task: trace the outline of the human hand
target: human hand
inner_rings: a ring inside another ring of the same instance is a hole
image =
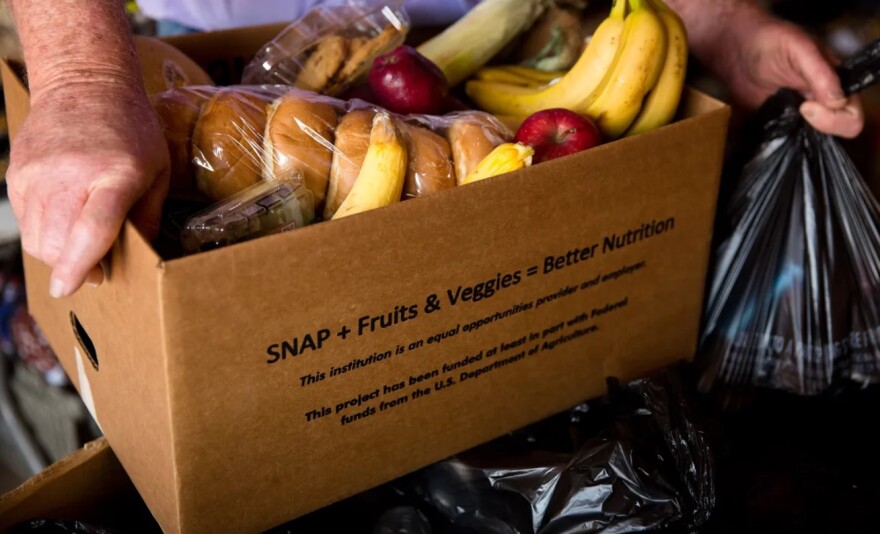
[[[720,54],[719,74],[724,78],[738,103],[755,108],[782,87],[798,90],[808,100],[800,107],[803,117],[819,131],[846,138],[853,138],[860,134],[864,126],[864,114],[858,97],[845,97],[833,65],[837,62],[826,55],[815,41],[797,26],[774,18],[762,11],[749,6],[741,9],[731,18],[724,36],[717,40],[718,46],[724,49]]]
[[[8,195],[21,229],[23,250],[52,267],[50,292],[54,297],[71,296],[84,282],[99,285],[104,275],[98,264],[113,244],[130,209],[131,219],[149,240],[157,234],[162,205],[168,189],[168,152],[158,121],[141,87],[133,83],[103,83],[73,84],[32,94],[30,114],[12,145],[10,167],[7,173]]]

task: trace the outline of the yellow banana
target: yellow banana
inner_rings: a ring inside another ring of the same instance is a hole
[[[478,107],[493,114],[519,116],[524,117],[541,110],[560,107],[574,110],[584,108],[591,94],[599,88],[608,74],[620,44],[626,12],[627,0],[616,0],[610,15],[597,29],[577,63],[562,79],[552,85],[539,89],[479,80],[474,80],[467,83],[466,92]]]
[[[608,78],[595,99],[591,99],[585,108],[574,109],[592,118],[607,139],[614,139],[623,134],[632,124],[641,109],[646,95],[656,84],[663,69],[666,56],[667,42],[666,31],[658,15],[642,0],[630,0],[630,5],[633,11],[627,16],[621,46],[615,59]]]
[[[373,120],[369,144],[362,167],[350,192],[334,215],[333,220],[392,204],[400,200],[406,175],[408,154],[400,133],[393,120],[387,113],[377,113]]]
[[[547,72],[519,65],[498,65],[481,68],[475,75],[475,79],[537,88],[544,87],[551,83],[561,79],[567,74],[563,71],[555,72]]]
[[[567,71],[560,71],[552,72],[544,71],[533,68],[520,65],[506,65],[498,68],[500,68],[514,74],[540,82],[547,84],[563,77],[567,74]]]
[[[534,80],[509,71],[501,67],[485,67],[476,73],[474,79],[492,82],[498,82],[506,84],[528,87],[537,88],[547,85],[547,82],[543,82]]]
[[[468,184],[518,170],[531,165],[534,152],[532,147],[519,143],[504,143],[498,146],[483,159],[466,177],[462,185]]]
[[[679,105],[685,84],[688,56],[688,40],[686,30],[679,16],[671,9],[664,4],[662,0],[649,0],[656,10],[666,29],[668,40],[668,48],[663,70],[655,87],[648,95],[640,113],[625,135],[629,136],[643,133],[668,124],[674,117]]]

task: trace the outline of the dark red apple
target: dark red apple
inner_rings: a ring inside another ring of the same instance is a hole
[[[440,114],[448,102],[448,83],[443,73],[436,65],[409,46],[403,45],[391,52],[376,59],[369,74],[369,84],[380,105],[393,112],[404,114]]]
[[[601,136],[599,130],[589,118],[566,109],[550,109],[535,113],[523,122],[516,135],[516,141],[533,147],[535,151],[533,160],[536,164],[586,150],[601,144]]]

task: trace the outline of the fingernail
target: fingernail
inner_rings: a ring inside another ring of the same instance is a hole
[[[60,298],[64,296],[65,290],[65,284],[60,280],[56,278],[52,278],[50,282],[49,293],[54,298]]]
[[[104,274],[103,270],[100,266],[96,266],[88,274],[84,283],[90,287],[98,287],[102,283],[104,278]]]

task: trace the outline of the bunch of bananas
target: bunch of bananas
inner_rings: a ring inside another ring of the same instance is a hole
[[[529,77],[535,78],[533,73],[508,67],[482,69],[466,86],[467,94],[478,107],[494,114],[521,120],[538,111],[553,108],[566,108],[590,117],[608,140],[645,132],[662,126],[674,119],[684,87],[688,55],[687,35],[683,23],[676,13],[660,0],[615,0],[610,14],[597,29],[577,63],[564,75],[551,74],[530,84]]]

